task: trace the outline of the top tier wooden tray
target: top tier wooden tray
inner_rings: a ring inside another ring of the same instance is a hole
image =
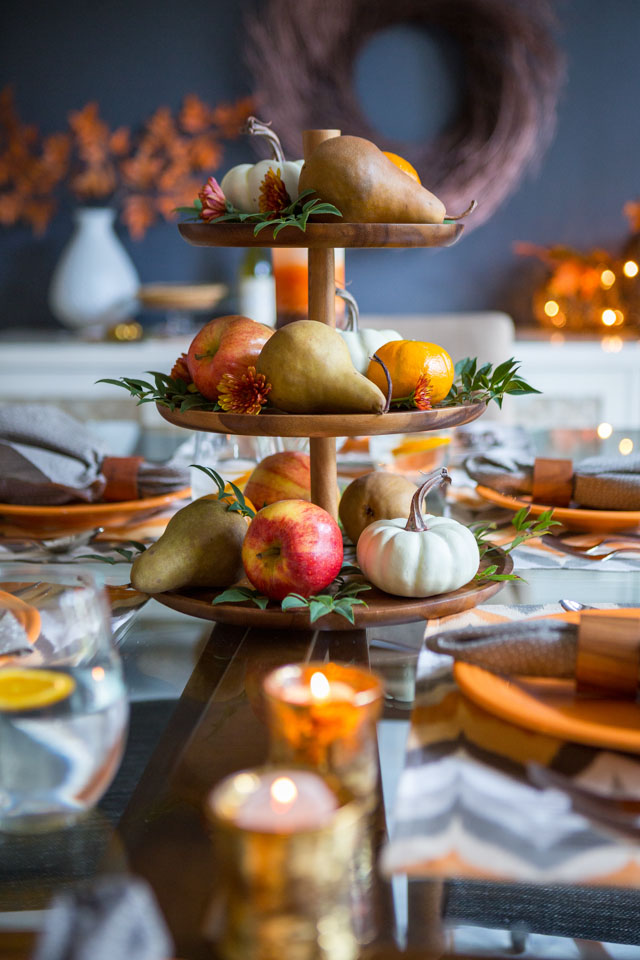
[[[456,222],[437,224],[337,223],[309,223],[305,232],[296,227],[286,227],[274,239],[270,228],[263,229],[254,237],[254,224],[184,222],[178,225],[182,237],[193,245],[211,247],[295,247],[317,249],[344,248],[427,247],[444,247],[453,245],[458,239],[463,229],[463,224]]]
[[[170,411],[168,407],[157,404],[158,411],[164,419],[175,425],[189,429],[217,433],[254,436],[328,438],[340,436],[364,436],[407,433],[443,429],[468,423],[478,418],[486,409],[486,403],[476,403],[423,411],[417,410],[400,410],[382,414],[316,414],[300,415],[274,412],[252,415],[207,411],[193,409],[186,412]]]

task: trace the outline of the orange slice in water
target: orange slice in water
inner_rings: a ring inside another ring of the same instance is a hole
[[[420,184],[421,182],[419,175],[413,166],[404,158],[394,153],[384,151],[384,155],[400,169],[410,176]]]
[[[65,673],[41,669],[9,668],[0,669],[0,711],[11,712],[36,709],[52,705],[70,696],[76,687],[76,683],[73,677]]]

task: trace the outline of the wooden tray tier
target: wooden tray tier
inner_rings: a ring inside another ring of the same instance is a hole
[[[355,623],[351,625],[348,620],[336,614],[330,614],[319,619],[311,628],[321,630],[351,630],[426,620],[456,614],[474,607],[488,599],[503,587],[505,583],[489,581],[484,584],[473,581],[453,592],[418,599],[393,596],[373,588],[360,596],[367,602],[367,607],[354,606]],[[205,620],[266,629],[310,629],[308,608],[283,612],[277,604],[264,610],[247,603],[224,603],[213,606],[212,601],[220,591],[204,588],[186,589],[157,594],[153,598],[174,610]],[[508,574],[513,570],[513,558],[496,548],[490,559],[481,561],[480,570],[495,562],[498,566],[497,573]]]
[[[186,412],[172,411],[167,406],[157,405],[158,412],[170,423],[187,429],[235,435],[259,436],[324,438],[342,436],[369,436],[439,430],[471,422],[481,416],[486,409],[486,404],[478,403],[424,411],[414,410],[393,411],[386,414],[327,414],[301,415],[282,413],[267,413],[253,415],[206,411],[193,409]]]
[[[254,237],[254,223],[228,223],[212,224],[201,222],[185,222],[178,225],[182,237],[192,245],[211,247],[279,247],[324,248],[444,247],[453,245],[458,239],[463,229],[463,224],[458,222],[446,222],[442,224],[333,223],[309,223],[305,232],[294,226],[285,228],[273,239],[273,229],[265,228]]]

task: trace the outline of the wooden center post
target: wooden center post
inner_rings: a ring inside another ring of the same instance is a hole
[[[333,248],[308,248],[308,319],[335,326],[335,260]],[[335,437],[310,438],[311,480],[311,498],[314,503],[322,507],[336,520],[338,519],[338,503],[336,449]],[[332,129],[319,129],[303,131],[303,145],[304,159],[308,159],[318,144],[327,139],[340,135],[340,130]]]

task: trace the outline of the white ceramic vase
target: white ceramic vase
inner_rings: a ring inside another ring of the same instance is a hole
[[[79,328],[95,326],[107,327],[132,315],[136,308],[136,297],[140,283],[136,270],[131,259],[114,231],[115,210],[108,208],[87,208],[77,209],[74,214],[75,228],[72,236],[62,253],[53,275],[49,291],[49,305],[56,318],[68,327]]]

